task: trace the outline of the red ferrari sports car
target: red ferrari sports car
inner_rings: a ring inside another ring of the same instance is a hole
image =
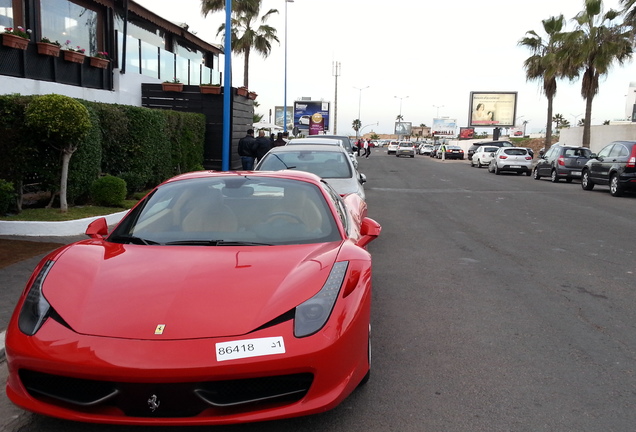
[[[41,414],[78,421],[140,425],[219,424],[270,420],[322,412],[335,407],[370,375],[370,320],[372,260],[365,246],[380,234],[381,226],[366,216],[366,204],[354,193],[343,198],[316,175],[298,171],[271,172],[197,172],[178,176],[159,185],[134,207],[110,234],[104,218],[91,223],[85,233],[91,238],[60,248],[40,261],[19,300],[7,330],[5,343],[9,375],[6,393],[16,405]]]

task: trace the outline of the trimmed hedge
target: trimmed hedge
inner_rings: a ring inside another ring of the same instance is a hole
[[[69,203],[80,204],[89,201],[91,185],[101,175],[113,175],[126,181],[128,196],[157,184],[177,174],[202,169],[205,131],[205,117],[201,114],[187,113],[79,100],[89,113],[91,125],[88,134],[82,141],[70,160],[67,198]],[[21,184],[37,184],[40,190],[58,191],[61,166],[60,152],[48,143],[45,131],[27,127],[25,123],[25,110],[31,100],[38,96],[0,95],[0,153],[0,177],[13,183],[17,192],[21,193]]]

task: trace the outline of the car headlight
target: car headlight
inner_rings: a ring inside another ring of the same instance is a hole
[[[348,268],[348,261],[335,263],[325,283],[319,292],[311,298],[296,307],[294,326],[294,333],[296,337],[304,337],[315,333],[322,328],[328,319],[338,296]]]
[[[24,333],[30,336],[34,335],[43,324],[48,317],[51,309],[50,305],[44,297],[42,293],[42,286],[47,275],[55,261],[48,260],[44,265],[38,274],[29,290],[25,301],[20,312],[18,323],[20,330]]]

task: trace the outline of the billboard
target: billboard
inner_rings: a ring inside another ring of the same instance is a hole
[[[515,125],[517,97],[517,92],[471,92],[469,104],[469,119],[468,126],[475,127],[511,127]]]
[[[444,118],[434,118],[432,127],[431,132],[434,136],[443,137],[455,137],[456,133],[457,125],[456,119]]]
[[[460,127],[460,131],[459,138],[460,140],[465,139],[473,139],[475,130],[473,127]]]
[[[329,108],[330,110],[330,103],[323,101],[294,101],[294,111],[293,116],[294,126],[299,128],[302,131],[308,131],[312,122],[312,116],[319,113],[321,120],[321,126],[323,130],[328,130],[330,125],[329,123],[330,117]],[[314,123],[316,118],[315,116]]]
[[[274,124],[284,129],[284,106],[276,106],[275,109]],[[294,126],[293,117],[293,106],[287,106],[287,118],[286,116],[287,124],[287,130],[292,130]]]
[[[412,122],[396,122],[394,128],[395,134],[398,135],[406,135],[410,136],[412,132]]]

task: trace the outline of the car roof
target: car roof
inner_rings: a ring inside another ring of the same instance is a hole
[[[320,178],[314,174],[303,171],[293,170],[282,170],[278,171],[250,171],[251,175],[270,177],[275,177],[320,183]],[[228,176],[243,177],[246,171],[196,171],[179,175],[171,178],[162,183],[163,184],[179,181],[201,178],[228,177]],[[317,150],[323,150],[327,147],[322,147]],[[276,147],[277,149],[284,148],[284,146]],[[333,147],[333,149],[337,149],[340,147]]]
[[[308,144],[323,145],[327,145],[342,146],[342,140],[329,138],[314,138],[308,137],[310,138],[295,138],[289,141],[286,145],[304,145]]]
[[[339,145],[325,145],[308,143],[306,144],[287,145],[283,146],[274,147],[267,153],[279,153],[292,152],[305,151],[328,152],[336,152],[347,153],[345,149]]]

